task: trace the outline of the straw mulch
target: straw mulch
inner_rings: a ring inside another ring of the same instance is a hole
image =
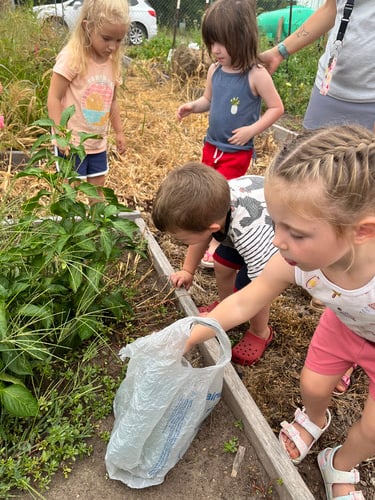
[[[186,248],[154,230],[150,218],[150,210],[156,189],[170,170],[191,160],[200,160],[202,141],[207,125],[207,114],[192,115],[179,124],[176,120],[176,110],[180,104],[198,97],[203,91],[205,80],[199,65],[199,73],[190,72],[188,79],[181,72],[177,75],[162,69],[155,63],[138,63],[134,61],[125,70],[124,87],[118,95],[127,142],[127,154],[121,158],[115,151],[113,137],[110,138],[110,171],[106,185],[113,189],[122,202],[132,208],[140,210],[174,268],[180,268]],[[236,367],[242,380],[272,428],[277,434],[281,420],[290,420],[297,406],[301,404],[299,389],[299,374],[302,367],[309,341],[320,315],[309,308],[309,298],[296,287],[292,287],[275,300],[272,306],[271,321],[276,333],[275,338],[262,359],[255,366],[244,368]],[[353,382],[348,392],[343,397],[334,397],[331,406],[333,420],[329,429],[322,437],[318,445],[298,468],[317,500],[325,498],[323,486],[316,463],[317,452],[324,447],[341,443],[349,425],[358,418],[367,395],[367,380],[363,372],[358,368],[352,377]],[[208,304],[217,298],[215,283],[212,271],[199,269],[191,293],[196,305]],[[278,147],[270,133],[265,133],[256,139],[256,149],[257,159],[250,172],[262,175]],[[373,498],[374,464],[369,462],[360,467],[363,491],[366,498]],[[244,324],[230,334],[234,340],[238,340],[245,328]],[[3,180],[7,181],[8,173]]]
[[[127,155],[122,159],[114,154],[107,185],[114,189],[122,201],[141,211],[173,267],[180,268],[186,248],[154,230],[149,214],[154,194],[161,181],[170,170],[191,160],[200,160],[202,141],[207,125],[207,115],[192,115],[179,124],[176,120],[176,111],[179,105],[200,95],[203,90],[205,81],[204,76],[191,74],[186,80],[177,75],[164,73],[157,65],[138,65],[134,63],[127,69],[124,92],[120,99],[128,145]],[[299,376],[309,342],[320,315],[309,308],[309,298],[296,287],[292,287],[274,301],[270,320],[276,332],[275,339],[265,354],[264,358],[253,367],[238,369],[240,377],[275,432],[279,432],[279,425],[282,420],[291,418],[297,406],[301,404],[299,392]],[[334,418],[330,428],[322,437],[319,446],[315,446],[313,452],[298,468],[316,498],[325,498],[322,484],[316,462],[317,452],[324,447],[341,443],[349,425],[358,418],[367,395],[367,380],[363,372],[358,368],[353,377],[353,383],[345,396],[333,398],[331,409]],[[215,283],[212,271],[199,269],[191,293],[196,305],[208,304],[217,298]],[[262,175],[278,147],[270,133],[265,133],[256,140],[257,159],[250,172]],[[361,466],[362,488],[366,498],[373,498],[373,485],[371,481],[374,470],[373,462]],[[234,340],[239,338],[245,327],[243,326],[230,333]]]

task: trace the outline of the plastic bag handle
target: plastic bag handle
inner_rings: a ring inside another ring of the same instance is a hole
[[[191,321],[192,325],[199,324],[203,326],[209,327],[215,330],[215,335],[220,345],[222,353],[216,364],[227,364],[231,360],[232,354],[231,344],[230,340],[228,336],[217,320],[213,318],[197,317],[186,318]]]

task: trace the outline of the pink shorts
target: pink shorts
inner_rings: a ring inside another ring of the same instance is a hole
[[[208,166],[212,167],[224,176],[228,180],[242,176],[246,174],[251,162],[253,150],[239,150],[235,152],[224,152],[207,142],[204,143],[201,162]]]
[[[327,307],[321,317],[318,325],[311,340],[306,359],[305,366],[309,369],[322,375],[333,375],[343,373],[355,363],[359,365],[365,372],[369,378],[369,391],[371,396],[375,401],[375,343],[369,341],[352,332],[348,327],[344,325],[330,309]]]

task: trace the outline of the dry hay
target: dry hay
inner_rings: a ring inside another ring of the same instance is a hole
[[[171,63],[172,70],[173,74],[183,82],[185,82],[192,77],[204,77],[206,74],[209,67],[212,62],[205,49],[195,49],[185,45],[180,45],[174,50]]]
[[[191,160],[200,160],[202,142],[207,126],[207,114],[191,115],[180,123],[176,122],[176,110],[181,103],[192,99],[204,89],[205,78],[189,78],[181,86],[181,81],[165,73],[155,64],[138,64],[134,62],[126,69],[124,89],[119,96],[122,119],[127,140],[127,154],[122,158],[115,152],[113,136],[110,140],[110,170],[106,185],[114,189],[120,200],[131,208],[138,209],[150,226],[173,267],[180,268],[186,248],[154,230],[150,218],[150,208],[156,190],[169,171]],[[274,431],[278,433],[280,421],[291,418],[296,407],[300,405],[299,376],[310,339],[319,318],[319,314],[309,309],[309,298],[296,287],[291,287],[273,302],[271,313],[271,323],[276,331],[275,338],[262,359],[253,367],[237,368],[241,378]],[[365,374],[359,369],[354,372],[354,382],[345,396],[333,398],[331,409],[333,413],[333,421],[329,430],[323,435],[319,444],[298,468],[317,500],[325,498],[324,491],[316,463],[316,454],[322,447],[340,443],[348,427],[359,415],[367,394],[367,386]],[[197,305],[207,304],[218,298],[212,270],[198,269],[191,294]],[[278,148],[269,132],[256,138],[256,161],[249,172],[262,175]],[[374,468],[372,462],[360,467],[362,481],[367,482],[362,487],[366,498],[372,498],[373,490],[371,479]],[[246,327],[242,326],[229,334],[237,340]]]

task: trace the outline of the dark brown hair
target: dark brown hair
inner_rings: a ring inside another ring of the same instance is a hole
[[[232,61],[232,66],[237,69],[246,72],[253,66],[260,63],[258,48],[258,30],[255,7],[255,3],[251,0],[216,0],[208,9],[203,17],[202,26],[202,37],[210,56],[213,43],[219,43],[225,47]]]

